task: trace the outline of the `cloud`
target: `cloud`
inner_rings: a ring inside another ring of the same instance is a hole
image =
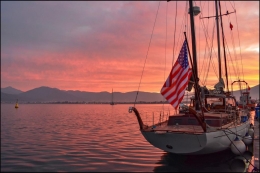
[[[136,90],[140,80],[143,68],[145,63],[142,81],[142,89],[150,91],[159,91],[171,68],[172,61],[177,58],[184,36],[185,26],[190,41],[188,19],[182,16],[188,12],[181,9],[188,4],[184,1],[177,2],[177,19],[175,24],[175,8],[176,2],[136,1],[56,1],[2,1],[1,6],[1,79],[2,87],[10,85],[22,90],[26,90],[44,85],[64,89],[76,89],[94,91],[110,90],[116,86],[118,90],[125,91]],[[234,45],[228,44],[229,49],[241,46],[245,58],[252,62],[257,60],[259,52],[252,51],[246,54],[243,50],[252,50],[259,46],[259,2],[236,2],[237,14],[230,15],[229,21],[224,24],[225,32],[230,34],[229,22],[234,25],[233,34]],[[202,32],[197,39],[198,55],[204,56],[198,61],[203,62],[203,58],[207,58],[204,54],[203,30],[196,29],[196,32]],[[204,19],[205,30],[212,26],[214,19],[210,22]],[[196,16],[196,27],[203,26],[202,20]],[[168,8],[167,35],[165,34],[166,28],[166,7]],[[243,8],[250,8],[252,12],[245,14]],[[232,42],[232,32],[230,36],[226,36],[228,43]],[[251,75],[251,70],[247,71],[248,66],[244,65],[244,70]],[[202,2],[201,9],[208,6],[206,2]],[[173,53],[174,36],[176,39],[176,46]],[[217,76],[214,72],[211,67],[210,75]],[[232,8],[234,2],[226,6]],[[235,17],[239,19],[237,26]],[[208,30],[208,36],[213,35]],[[156,14],[159,4],[158,16]],[[174,35],[175,25],[177,31]],[[215,50],[216,55],[216,44],[214,44]],[[203,13],[204,17],[208,13]]]

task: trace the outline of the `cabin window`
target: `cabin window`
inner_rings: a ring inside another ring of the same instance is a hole
[[[212,120],[205,120],[205,121],[208,125],[212,125]]]
[[[229,106],[227,105],[236,106],[235,100],[232,98],[226,98],[226,105]]]
[[[178,123],[179,126],[182,122],[182,120],[181,119],[174,119],[174,125],[176,125]]]
[[[224,98],[220,98],[214,97],[212,98],[207,98],[206,103],[212,105],[209,107],[213,108],[218,105],[224,106],[223,99]]]
[[[198,123],[196,119],[188,119],[188,125],[198,125]]]

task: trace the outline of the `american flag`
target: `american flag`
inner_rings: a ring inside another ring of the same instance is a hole
[[[170,73],[161,90],[161,93],[168,102],[176,109],[181,101],[182,101],[184,94],[190,78],[192,74],[189,65],[188,61],[187,48],[187,44],[185,40],[177,60],[172,68]]]

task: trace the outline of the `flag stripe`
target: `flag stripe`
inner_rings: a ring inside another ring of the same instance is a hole
[[[181,75],[180,77],[176,79],[177,82],[180,86],[185,85],[186,82],[185,77],[186,79],[186,75],[183,75],[185,73],[187,73],[186,71],[188,70],[187,68],[184,72],[184,73],[183,73],[183,71],[182,70],[179,74]],[[172,85],[172,87],[165,87],[162,93],[163,95],[166,94],[165,96],[167,97],[167,92],[175,85]]]

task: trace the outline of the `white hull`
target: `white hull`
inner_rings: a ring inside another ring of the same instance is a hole
[[[142,133],[146,140],[156,147],[167,152],[178,154],[195,155],[215,153],[228,149],[231,145],[231,141],[235,139],[237,133],[239,138],[241,139],[240,135],[244,137],[250,126],[250,122],[248,121],[238,126],[228,129],[219,130],[217,131],[198,134],[187,133],[177,132],[169,132],[161,133],[141,130]],[[233,133],[232,135],[231,130]]]

